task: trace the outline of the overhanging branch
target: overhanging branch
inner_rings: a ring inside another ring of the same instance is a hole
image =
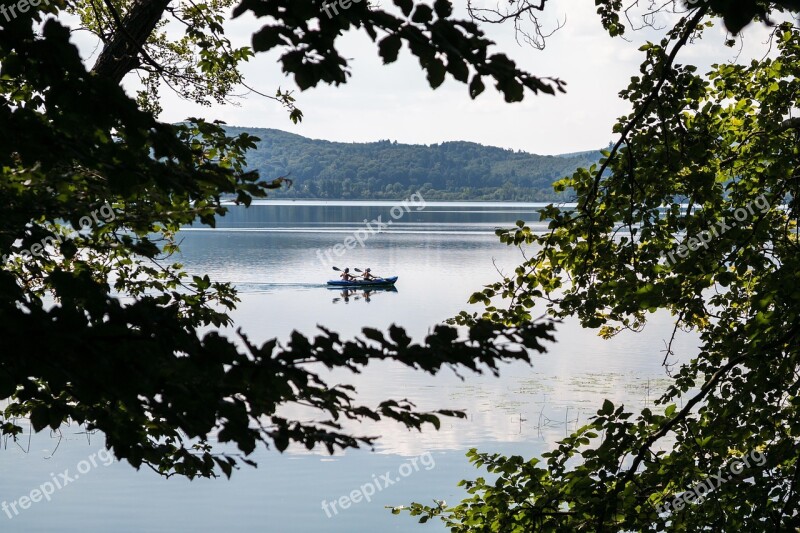
[[[105,2],[117,26],[117,30],[107,43],[91,71],[101,77],[120,83],[125,76],[140,65],[139,54],[145,54],[144,45],[161,19],[171,0],[136,0],[124,18],[120,19],[118,12],[110,2]],[[154,61],[149,60],[156,68],[161,68]]]

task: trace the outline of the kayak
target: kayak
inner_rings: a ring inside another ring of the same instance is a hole
[[[351,281],[339,280],[332,280],[327,282],[327,285],[338,287],[358,287],[381,286],[387,286],[394,285],[398,278],[396,275],[392,277],[382,278],[377,278],[370,280],[355,280]]]

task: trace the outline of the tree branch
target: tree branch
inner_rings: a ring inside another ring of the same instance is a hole
[[[143,53],[150,63],[159,68],[158,64],[149,58],[144,50],[144,45],[161,19],[171,0],[136,0],[122,21],[118,12],[110,1],[106,0],[106,4],[118,28],[104,48],[91,71],[99,76],[118,83],[131,71],[139,66],[139,54]]]

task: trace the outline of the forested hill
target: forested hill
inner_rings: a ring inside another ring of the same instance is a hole
[[[264,180],[288,174],[294,182],[293,188],[274,192],[271,196],[275,198],[362,199],[402,199],[419,190],[427,200],[471,200],[548,201],[564,199],[553,192],[551,185],[555,180],[571,174],[576,168],[589,165],[599,159],[600,153],[595,151],[555,156],[544,156],[487,146],[469,142],[449,142],[431,145],[408,145],[386,140],[372,143],[345,143],[315,140],[274,129],[229,127],[229,134],[247,132],[261,139],[256,150],[248,152],[248,167],[259,171]]]

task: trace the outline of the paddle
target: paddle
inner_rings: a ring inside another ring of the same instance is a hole
[[[341,269],[335,266],[331,267],[334,271],[343,272]],[[354,271],[363,274],[363,272],[361,269],[357,268],[353,268]],[[383,279],[380,277],[376,276],[372,279]]]
[[[362,270],[358,268],[354,268],[355,271],[363,274],[363,272]],[[384,279],[379,276],[374,276],[374,274],[372,279]]]
[[[353,268],[354,271],[361,273],[363,273],[363,271],[361,269],[357,268]],[[333,266],[335,267],[331,267],[336,271],[343,271],[337,267]]]
[[[333,266],[332,269],[339,272],[344,272],[341,269],[335,266]],[[350,280],[345,280],[348,281]],[[351,277],[352,279],[352,276]]]

